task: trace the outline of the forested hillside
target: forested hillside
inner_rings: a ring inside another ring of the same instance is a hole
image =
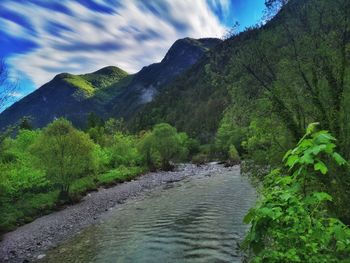
[[[162,61],[146,66],[137,73],[129,75],[121,69],[111,66],[103,68],[93,73],[77,75],[66,73],[59,74],[50,81],[16,103],[0,114],[0,129],[4,130],[9,125],[14,125],[19,123],[21,119],[25,117],[31,120],[31,124],[35,127],[42,127],[59,117],[64,117],[73,122],[75,126],[82,128],[86,127],[89,115],[96,115],[100,118],[106,120],[111,117],[131,119],[138,110],[146,103],[152,101],[155,95],[161,90],[163,86],[172,81],[179,75],[187,70],[211,49],[222,41],[216,38],[206,38],[200,39],[184,38],[176,41],[170,48]]]
[[[131,179],[146,171],[172,170],[177,162],[191,162],[198,165],[214,160],[229,166],[241,164],[241,170],[256,182],[260,198],[245,218],[245,222],[251,226],[242,245],[247,262],[349,262],[350,252],[350,63],[350,0],[267,0],[264,21],[224,40],[187,38],[176,41],[162,61],[144,68],[136,74],[130,75],[118,68],[108,67],[93,73],[83,75],[61,74],[35,92],[15,104],[0,115],[0,125],[12,124],[25,115],[31,115],[34,119],[26,119],[0,135],[0,207],[0,216],[5,219],[0,223],[0,231],[7,231],[65,204],[77,201],[88,191]]]
[[[274,165],[279,163],[286,151],[298,142],[303,135],[309,123],[320,122],[318,129],[330,131],[337,140],[339,152],[347,160],[350,156],[349,134],[350,124],[349,94],[350,77],[350,2],[345,0],[335,1],[296,0],[292,1],[267,1],[267,16],[272,16],[279,5],[283,6],[278,14],[270,21],[264,25],[251,28],[226,40],[210,52],[208,57],[203,59],[187,72],[168,86],[165,91],[139,113],[132,126],[137,130],[161,121],[166,121],[200,139],[202,143],[215,142],[213,151],[227,152],[230,144],[234,144],[239,151],[249,159],[253,159],[256,163]],[[337,168],[330,166],[330,175],[323,175],[318,180],[319,187],[334,195],[333,211],[346,222],[350,222],[349,192],[350,178],[346,168]]]
[[[62,117],[68,118],[75,123],[75,125],[81,127],[85,126],[88,114],[94,112],[100,115],[104,114],[104,110],[103,105],[110,100],[110,98],[119,92],[121,87],[125,86],[130,80],[130,76],[124,71],[116,67],[107,67],[89,74],[75,75],[67,73],[63,73],[56,76],[50,81],[32,93],[20,100],[0,114],[0,125],[3,131],[6,126],[18,124],[23,117],[30,119],[31,123],[34,127],[43,127],[57,118]]]
[[[156,100],[145,107],[134,122],[135,130],[147,127],[161,120],[169,122],[206,142],[212,139],[221,120],[221,129],[230,129],[235,131],[237,137],[235,146],[240,147],[241,136],[245,137],[245,148],[258,156],[260,150],[268,149],[275,154],[265,155],[265,162],[275,155],[276,151],[282,152],[302,135],[308,123],[315,121],[321,122],[322,127],[331,130],[342,142],[344,154],[348,148],[347,123],[347,92],[349,66],[348,5],[347,1],[301,1],[297,0],[288,2],[272,20],[262,27],[258,26],[248,29],[244,32],[233,36],[219,45],[209,53],[208,57],[203,59],[174,82],[167,86],[165,91],[158,96]],[[276,5],[283,1],[270,1],[269,12],[274,12]]]

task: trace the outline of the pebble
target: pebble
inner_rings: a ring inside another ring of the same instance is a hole
[[[171,172],[161,172],[145,174],[132,182],[128,182],[106,189],[101,187],[99,191],[87,194],[89,198],[79,203],[38,219],[31,223],[23,226],[12,232],[7,234],[5,238],[0,242],[0,259],[10,258],[12,262],[29,262],[29,260],[40,259],[46,256],[43,253],[36,257],[34,256],[40,251],[44,251],[71,237],[98,218],[101,214],[114,208],[109,206],[112,199],[115,204],[123,204],[128,199],[134,196],[138,196],[141,192],[146,192],[146,189],[151,189],[168,182],[176,182],[194,175],[203,176],[223,171],[228,169],[222,166],[214,164],[204,165],[200,167],[191,164],[181,165],[177,171]]]

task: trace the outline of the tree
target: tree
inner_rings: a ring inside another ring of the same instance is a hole
[[[266,7],[264,19],[266,20],[270,20],[272,18],[279,12],[281,8],[289,2],[289,0],[265,0],[265,5]]]
[[[336,140],[328,131],[316,129],[317,123],[313,123],[308,126],[306,133],[297,144],[294,149],[289,150],[283,158],[284,164],[279,168],[274,170],[263,179],[261,198],[245,217],[244,222],[249,223],[251,227],[243,243],[243,248],[247,249],[251,256],[250,262],[348,262],[350,255],[350,228],[338,219],[333,217],[333,213],[329,209],[336,200],[329,192],[328,187],[320,187],[319,184],[323,177],[333,177],[330,170],[331,164],[338,166],[344,166],[348,164],[335,149]]]
[[[181,141],[176,130],[177,129],[166,123],[156,124],[152,132],[154,137],[154,144],[153,146],[158,153],[159,151],[161,161],[161,165],[162,169],[167,170],[173,169],[172,168],[170,161],[178,159],[181,155],[183,149],[181,146]]]
[[[105,124],[104,123],[103,119],[94,112],[90,112],[88,115],[87,120],[87,129],[99,127],[101,127]]]
[[[33,118],[29,117],[26,116],[22,118],[19,122],[19,129],[22,130],[33,130],[33,126],[31,122]]]
[[[136,140],[134,136],[130,135],[126,135],[120,132],[116,132],[118,133],[115,133],[112,140],[112,145],[107,149],[110,151],[111,157],[112,166],[117,167],[122,165],[129,166],[134,166],[138,164],[139,163],[140,155],[136,146]]]
[[[239,29],[240,25],[238,21],[235,21],[233,25],[226,31],[223,37],[224,40],[226,40],[234,37],[238,35],[239,31]]]
[[[61,118],[48,125],[42,132],[37,141],[33,147],[33,152],[38,159],[39,166],[45,171],[47,176],[50,181],[59,187],[60,191],[60,199],[67,199],[69,196],[69,191],[71,183],[76,179],[80,177],[83,173],[87,173],[93,169],[94,161],[94,151],[96,147],[88,135],[75,129],[70,122],[62,118]]]
[[[113,118],[109,118],[105,123],[104,126],[106,134],[110,135],[114,135],[117,131],[118,132],[126,133],[127,131],[125,122],[123,118],[117,119]]]
[[[14,92],[17,90],[18,86],[9,80],[9,75],[7,67],[3,59],[0,58],[0,112],[4,109],[6,105],[14,99]],[[3,140],[7,137],[15,130],[15,126],[9,126],[4,130],[0,131],[0,144],[1,144]],[[0,155],[1,153],[1,148],[0,150]]]
[[[149,168],[153,169],[158,160],[160,163],[160,167],[164,170],[170,170],[174,167],[169,163],[172,161],[176,161],[184,158],[184,155],[188,154],[188,151],[186,147],[186,141],[188,138],[185,133],[177,133],[177,129],[166,123],[161,123],[154,126],[152,132],[145,134],[141,140],[140,145],[140,149],[141,153],[145,156],[145,160]]]
[[[154,159],[153,144],[154,146],[154,137],[152,133],[153,132],[145,132],[142,136],[138,146],[138,148],[144,159],[144,161],[147,166],[150,170],[151,171],[155,171],[156,169],[156,165]]]
[[[4,109],[4,108],[10,101],[14,99],[13,93],[17,90],[17,85],[16,85],[10,81],[9,80],[9,75],[7,67],[4,61],[5,60],[0,59],[0,111]]]

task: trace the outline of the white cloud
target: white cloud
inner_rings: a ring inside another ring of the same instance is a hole
[[[131,73],[138,71],[144,66],[161,60],[174,41],[187,36],[195,38],[208,37],[221,37],[226,30],[220,23],[205,0],[163,0],[160,7],[156,5],[156,12],[152,12],[143,8],[138,0],[123,1],[114,7],[109,5],[115,11],[111,13],[103,13],[92,10],[84,6],[77,1],[60,1],[74,14],[71,15],[31,4],[17,3],[10,1],[3,5],[8,9],[17,13],[31,22],[36,33],[29,35],[27,29],[15,23],[11,25],[16,31],[17,36],[23,37],[37,43],[40,47],[29,53],[14,56],[8,61],[13,67],[31,77],[38,87],[51,79],[55,75],[62,72],[83,73],[94,71],[104,66],[115,65]],[[220,4],[224,9],[226,0],[216,0],[216,4]],[[152,3],[159,4],[159,1],[146,1],[147,5]],[[95,0],[96,3],[104,3],[100,0]],[[163,8],[165,5],[168,12]]]
[[[10,96],[19,99],[17,98],[21,98],[25,95],[23,93],[17,92],[13,92],[9,94]]]

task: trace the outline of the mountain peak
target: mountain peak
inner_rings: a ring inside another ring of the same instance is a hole
[[[85,75],[93,74],[100,75],[109,75],[122,74],[127,75],[128,73],[118,67],[114,66],[106,66],[96,71]]]
[[[208,50],[221,42],[221,40],[213,38],[202,39],[184,38],[176,41],[171,47],[162,61],[145,67],[140,71],[134,75],[130,75],[120,68],[113,66],[108,66],[87,74],[78,74],[62,73],[57,75],[50,81],[3,112],[0,116],[0,127],[12,124],[24,116],[32,116],[34,127],[42,127],[57,117],[63,116],[72,121],[75,125],[83,127],[89,112],[94,112],[102,116],[126,117],[131,116],[144,104],[150,102],[166,83],[168,83],[195,64]]]
[[[183,56],[184,54],[188,55],[190,53],[197,54],[205,52],[209,50],[217,45],[223,41],[217,38],[206,38],[196,39],[188,37],[185,38],[179,39],[171,46],[166,55],[163,59],[162,62],[164,62],[168,60],[172,60],[174,57]]]

